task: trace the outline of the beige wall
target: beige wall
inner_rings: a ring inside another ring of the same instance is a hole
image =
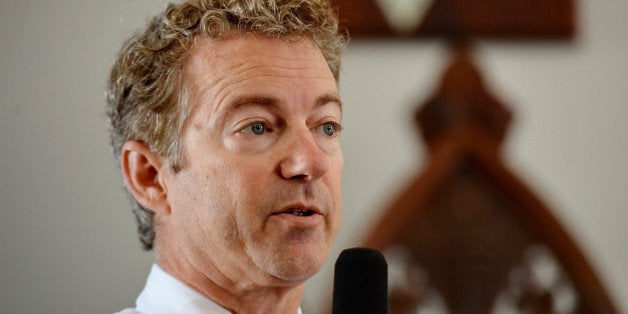
[[[104,115],[104,90],[107,73],[122,40],[166,2],[154,0],[66,1],[61,0],[0,1],[0,229],[0,313],[107,313],[131,304],[142,287],[153,256],[142,252],[136,239],[134,219],[128,209],[108,145]],[[628,312],[628,252],[627,248],[628,194],[628,63],[625,56],[628,51],[628,2],[621,0],[581,1],[580,36],[574,44],[549,44],[481,43],[477,57],[495,91],[516,114],[505,150],[505,159],[552,209],[581,245],[622,310]],[[409,117],[417,100],[427,98],[447,57],[441,43],[433,41],[411,43],[352,43],[344,59],[341,89],[346,104],[343,141],[345,154],[345,218],[332,260],[343,247],[355,246],[394,193],[419,169],[425,157]],[[318,299],[330,292],[332,261],[309,284],[303,310],[317,314]]]

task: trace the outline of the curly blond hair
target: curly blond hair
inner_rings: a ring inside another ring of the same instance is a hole
[[[197,36],[206,36],[213,39],[222,38],[230,29],[284,39],[307,38],[322,52],[337,82],[340,66],[340,55],[346,43],[347,36],[338,32],[337,20],[327,0],[189,0],[179,4],[170,4],[164,12],[154,18],[145,28],[125,42],[111,71],[107,92],[109,128],[114,154],[119,162],[122,144],[133,139],[142,142],[168,160],[170,166],[177,172],[182,166],[182,150],[180,136],[182,126],[191,109],[182,81],[183,67]],[[140,239],[146,250],[152,249],[155,234],[153,212],[139,204],[134,198],[130,198],[137,220]]]

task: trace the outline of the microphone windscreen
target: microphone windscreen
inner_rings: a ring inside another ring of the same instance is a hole
[[[387,313],[388,307],[387,290],[387,280],[388,274],[386,261],[382,254],[376,250],[364,248],[353,248],[342,251],[336,263],[335,268],[333,295],[333,303],[332,314],[339,314],[360,313],[383,314]]]

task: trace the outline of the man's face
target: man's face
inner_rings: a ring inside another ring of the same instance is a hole
[[[185,81],[193,107],[182,134],[184,165],[180,172],[167,177],[168,201],[172,209],[168,218],[174,232],[167,234],[177,245],[179,251],[196,263],[207,263],[208,269],[214,268],[231,280],[248,278],[256,284],[287,282],[299,283],[316,273],[327,258],[339,226],[342,211],[341,194],[341,176],[343,161],[338,135],[341,119],[341,107],[335,80],[320,51],[307,40],[292,42],[258,36],[237,34],[220,40],[198,39],[185,69]]]

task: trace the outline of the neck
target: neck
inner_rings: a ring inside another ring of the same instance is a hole
[[[156,262],[163,270],[206,297],[233,313],[297,313],[303,294],[305,282],[295,283],[276,282],[272,284],[260,284],[246,277],[232,278],[220,271],[219,267],[206,259],[200,260],[183,257],[187,255],[183,252],[171,252],[167,254],[160,254],[156,247]]]

